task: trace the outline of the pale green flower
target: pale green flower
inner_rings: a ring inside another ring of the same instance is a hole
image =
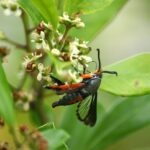
[[[86,64],[92,62],[92,58],[88,56],[84,55],[81,55],[79,58],[80,62],[81,60],[83,64]]]
[[[49,46],[46,39],[45,38],[45,34],[42,30],[39,35],[37,32],[33,32],[32,35],[32,43],[33,41],[36,45],[37,50],[38,49],[42,49],[49,50]]]
[[[60,54],[61,54],[59,50],[55,48],[54,47],[51,51],[52,54],[56,56],[60,56]]]
[[[39,54],[34,53],[30,54],[30,55],[25,57],[24,60],[23,65],[25,68],[29,65],[28,64],[35,61],[41,57],[42,57],[42,54]]]
[[[73,16],[75,17],[71,16],[71,17],[66,13],[68,12],[64,12],[63,14],[64,15],[59,17],[60,23],[65,24],[67,26],[81,28],[85,26],[85,25],[78,16]]]
[[[39,72],[37,76],[37,80],[39,81],[44,80],[48,82],[52,81],[51,80],[50,75],[49,75],[51,70],[50,69],[49,67],[43,67],[45,66],[41,63],[39,64],[38,65],[38,70]]]
[[[82,79],[77,72],[70,69],[69,68],[68,73],[69,75],[73,81],[77,82],[81,82],[82,80]]]

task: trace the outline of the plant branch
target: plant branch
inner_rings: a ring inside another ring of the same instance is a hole
[[[28,31],[28,35],[29,34],[35,30],[37,28],[34,27],[29,29],[28,29],[27,33]]]
[[[61,52],[63,48],[66,40],[67,36],[68,33],[71,28],[70,26],[66,26],[65,31],[62,38],[59,43],[61,44],[62,43],[60,50]]]
[[[17,135],[16,131],[14,127],[15,126],[11,126],[9,129],[9,131],[11,134],[13,138],[12,138],[16,147],[16,149],[20,149],[19,148],[21,145],[21,143],[20,143],[18,138]]]
[[[43,100],[44,94],[43,87],[40,85],[39,84],[36,90],[36,97],[35,98],[36,100],[34,104],[34,108],[38,115],[41,122],[41,124],[47,123],[48,122],[48,118],[46,117],[45,112],[43,106]]]
[[[23,45],[16,42],[8,38],[4,38],[6,39],[3,39],[3,41],[7,42],[12,45],[16,46],[17,48],[26,49],[26,45]]]

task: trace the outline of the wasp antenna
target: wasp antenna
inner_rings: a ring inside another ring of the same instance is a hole
[[[102,73],[112,74],[116,74],[114,75],[118,76],[118,73],[115,71],[102,71]]]
[[[101,64],[100,55],[100,49],[97,49],[98,53],[98,58],[99,66],[98,70],[102,69],[101,68]]]

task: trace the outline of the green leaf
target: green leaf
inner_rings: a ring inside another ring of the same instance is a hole
[[[143,95],[149,93],[150,93],[150,66],[149,68],[150,60],[150,53],[142,53],[144,54],[137,55],[130,58],[126,59],[122,61],[104,68],[104,70],[113,70],[118,72],[118,76],[117,77],[112,75],[103,75],[102,83],[100,87],[101,87],[101,89],[114,94],[124,96]]]
[[[102,11],[105,7],[107,7],[116,0],[93,0],[95,1],[91,0],[65,0],[64,9],[66,11],[71,14],[75,12],[82,12],[84,14],[88,14],[93,13],[98,11]]]
[[[91,128],[80,123],[75,116],[71,113],[67,113],[65,117],[66,122],[68,117],[68,121],[67,123],[71,122],[73,126],[69,128],[67,128],[67,124],[65,122],[62,126],[71,136],[71,137],[68,144],[70,149],[72,150],[76,150],[76,145],[78,145],[78,150],[82,150],[86,148],[86,150],[92,150],[90,149],[98,150],[102,150],[106,148],[126,136],[150,124],[150,103],[149,98],[150,100],[150,93],[149,95],[133,97],[124,98],[120,98],[116,97],[117,98],[114,102],[110,109],[105,112],[104,111],[101,115],[100,110],[100,105],[98,105],[98,113],[97,122],[95,126]],[[105,96],[101,96],[102,101],[104,98],[105,100]],[[83,143],[79,144],[81,140],[82,138],[82,142]],[[73,112],[73,109],[68,111]],[[71,117],[72,115],[72,119],[70,119]]]
[[[19,0],[19,3],[26,11],[31,17],[35,23],[36,24],[37,24],[43,20],[47,22],[51,22],[54,28],[56,28],[58,21],[58,14],[56,5],[54,0],[31,0],[33,1],[27,0]]]
[[[146,96],[142,96],[131,98],[126,98],[114,107],[107,113],[105,115],[101,124],[98,124],[91,135],[87,141],[91,142],[90,146],[88,148],[89,150],[92,149],[98,150],[99,149],[103,149],[108,146],[127,135],[138,130],[139,129],[145,127],[145,126],[150,124],[150,114],[149,116],[150,110],[150,103],[149,98],[150,100],[150,95],[144,95]]]
[[[67,134],[64,130],[60,129],[57,129],[55,128],[53,123],[48,123],[44,125],[39,128],[39,129],[44,137],[48,142],[49,149],[52,150],[60,149],[62,150],[66,150],[68,149],[65,143],[69,138],[68,132]]]
[[[18,2],[22,8],[31,18],[34,24],[37,25],[42,21],[44,21],[42,20],[46,21],[45,17],[43,16],[42,15],[37,9],[37,8],[33,3],[32,1],[28,0],[18,0]]]
[[[15,121],[15,115],[13,107],[13,101],[11,91],[8,84],[4,71],[2,67],[1,60],[0,63],[0,116],[2,116],[7,123],[11,126],[14,125]]]
[[[110,0],[109,5],[106,5],[104,8],[103,4],[99,9],[99,11],[95,11],[94,13],[90,14],[86,14],[81,17],[83,21],[85,24],[85,28],[79,29],[80,30],[74,29],[73,32],[70,34],[73,35],[75,37],[81,38],[81,39],[90,41],[91,40],[104,29],[105,26],[108,25],[119,12],[122,7],[124,6],[127,1],[128,0],[115,0],[111,2]],[[92,2],[94,3],[96,1],[91,1],[92,4]],[[100,5],[102,1],[99,1]],[[89,8],[91,7],[89,6],[88,6]],[[102,10],[101,8],[102,6]]]

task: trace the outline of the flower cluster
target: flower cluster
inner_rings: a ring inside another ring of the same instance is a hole
[[[34,70],[36,67],[36,62],[35,64],[36,60],[37,60],[42,57],[42,53],[39,54],[35,52],[36,53],[32,53],[24,58],[23,66],[25,67],[26,71],[30,72],[34,71]]]
[[[34,131],[31,132],[28,126],[26,125],[21,125],[19,129],[21,130],[19,130],[21,134],[25,139],[25,142],[29,144],[30,148],[40,150],[47,150],[48,148],[48,143],[47,141],[38,130]]]
[[[0,150],[10,150],[10,146],[9,146],[8,142],[4,141],[5,142],[0,142]]]
[[[14,98],[16,101],[16,103],[15,104],[17,109],[23,111],[29,111],[30,107],[30,105],[33,101],[33,96],[30,92],[30,94],[24,91],[15,91],[13,94]]]
[[[78,13],[72,16],[70,16],[65,12],[62,14],[64,15],[59,17],[60,23],[61,23],[65,25],[70,27],[74,27],[81,28],[85,26],[86,25],[82,22],[80,16],[79,18],[80,13],[79,15]]]
[[[42,22],[40,23],[32,34],[32,42],[34,42],[37,50],[42,50],[48,56],[50,56],[51,63],[49,65],[51,66],[44,67],[46,66],[42,63],[35,63],[42,56],[40,55],[35,54],[31,54],[25,58],[25,60],[24,65],[27,71],[32,71],[36,68],[38,72],[37,74],[37,78],[39,81],[43,80],[49,83],[52,81],[50,77],[51,73],[56,75],[57,76],[58,76],[63,80],[67,82],[78,82],[79,80],[79,75],[78,71],[82,71],[84,69],[83,68],[87,67],[88,63],[92,61],[91,57],[87,56],[91,49],[88,45],[88,42],[84,41],[81,40],[75,37],[75,38],[68,35],[69,31],[73,28],[80,28],[84,27],[84,23],[82,21],[79,17],[79,14],[77,14],[70,16],[66,13],[64,13],[63,16],[59,16],[59,24],[57,29],[53,29],[52,25],[49,23]]]
[[[0,3],[1,7],[4,8],[4,14],[8,16],[12,14],[13,12],[16,16],[20,16],[22,13],[21,9],[20,9],[18,4],[17,4],[16,0],[1,0]]]

